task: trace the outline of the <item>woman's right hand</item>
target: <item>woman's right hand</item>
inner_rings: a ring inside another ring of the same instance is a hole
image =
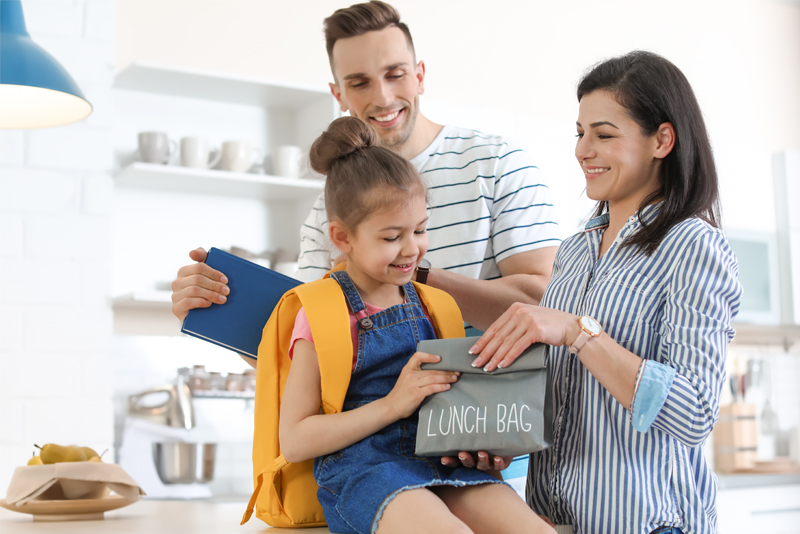
[[[205,264],[207,253],[202,247],[189,252],[190,258],[198,263],[179,268],[177,279],[172,284],[172,313],[183,322],[190,309],[208,307],[212,304],[224,304],[230,291],[226,284],[228,280],[224,274],[212,268]]]
[[[412,415],[426,397],[432,394],[448,390],[451,384],[457,380],[460,373],[451,371],[427,370],[421,370],[421,363],[437,363],[442,359],[438,356],[420,352],[416,352],[402,370],[393,389],[385,398],[388,402],[389,409],[393,410],[398,420]]]

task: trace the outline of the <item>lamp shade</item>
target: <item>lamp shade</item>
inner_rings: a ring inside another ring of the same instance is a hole
[[[84,119],[92,113],[92,107],[70,75],[54,57],[33,41],[27,31],[20,0],[0,0],[0,129],[30,129],[65,125]]]

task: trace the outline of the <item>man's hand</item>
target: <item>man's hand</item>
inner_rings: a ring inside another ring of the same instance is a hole
[[[191,259],[198,263],[179,268],[177,279],[172,284],[172,313],[183,322],[189,310],[196,308],[206,308],[212,304],[224,304],[231,289],[227,288],[228,279],[224,274],[204,264],[208,253],[202,248],[198,248],[189,253]]]
[[[457,458],[451,457],[442,457],[441,460],[443,464],[454,468],[460,465],[470,468],[476,467],[482,471],[501,471],[507,468],[513,460],[513,456],[509,456],[505,457],[495,456],[490,460],[490,455],[485,451],[479,451],[477,465],[471,453],[463,451],[459,453]]]

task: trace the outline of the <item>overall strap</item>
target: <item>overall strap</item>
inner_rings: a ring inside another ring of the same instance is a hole
[[[330,277],[337,281],[343,292],[351,313],[356,314],[366,309],[366,307],[361,297],[352,281],[345,271],[330,272]]]
[[[402,287],[406,297],[406,301],[411,304],[421,307],[421,302],[412,282],[409,282]]]

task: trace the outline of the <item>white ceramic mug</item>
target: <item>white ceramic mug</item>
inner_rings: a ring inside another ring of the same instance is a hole
[[[200,137],[185,137],[181,139],[180,148],[181,165],[186,167],[202,169],[208,169],[214,167],[220,160],[222,155],[222,151],[218,149],[212,150],[210,144],[207,139]],[[209,162],[209,157],[213,151],[213,158]]]
[[[225,141],[222,146],[222,168],[227,171],[236,172],[246,172],[250,170],[254,164],[262,159],[261,151],[246,141]]]
[[[275,171],[278,176],[296,178],[300,176],[300,161],[302,154],[299,146],[291,145],[283,145],[278,147],[275,160]]]
[[[144,162],[150,163],[167,164],[171,156],[177,148],[177,141],[169,139],[167,134],[163,132],[142,132],[138,134],[138,154],[140,159]]]

